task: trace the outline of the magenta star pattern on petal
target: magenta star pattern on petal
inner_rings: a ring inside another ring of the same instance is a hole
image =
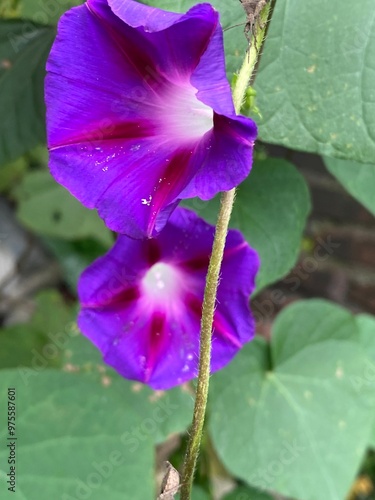
[[[78,323],[83,334],[89,338],[102,353],[105,361],[124,377],[148,384],[155,389],[167,389],[191,379],[197,375],[199,352],[200,320],[205,281],[214,235],[214,228],[188,210],[179,207],[171,216],[158,238],[138,240],[121,234],[110,252],[96,261],[81,275],[78,289],[81,306]],[[254,322],[249,307],[249,297],[254,288],[254,280],[259,267],[258,255],[249,246],[239,231],[230,229],[227,239],[222,267],[213,327],[212,358],[211,371],[219,370],[228,363],[245,343],[251,340],[254,334]]]
[[[239,184],[250,172],[256,127],[252,120],[235,114],[230,88],[226,78],[222,32],[217,12],[208,4],[197,5],[184,14],[170,13],[129,0],[89,0],[86,4],[69,10],[60,20],[57,37],[47,63],[46,93],[48,142],[51,174],[87,207],[96,208],[111,230],[138,238],[154,236],[161,230],[181,199],[197,196],[206,200]]]

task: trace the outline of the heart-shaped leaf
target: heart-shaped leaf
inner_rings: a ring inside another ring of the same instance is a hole
[[[365,353],[356,319],[343,309],[320,300],[313,300],[294,304],[282,312],[275,323],[270,347],[261,338],[247,345],[228,367],[214,376],[212,385],[210,427],[215,446],[224,464],[232,474],[259,488],[275,490],[284,495],[304,500],[323,498],[329,500],[343,500],[361,462],[369,440],[374,418],[375,388],[364,385],[359,392],[354,382],[361,376],[365,363],[370,363]]]

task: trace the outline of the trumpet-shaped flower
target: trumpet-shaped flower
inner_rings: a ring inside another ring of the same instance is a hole
[[[167,389],[195,377],[198,369],[199,345],[201,311],[207,271],[214,235],[214,228],[188,210],[179,207],[171,216],[165,227],[156,239],[137,240],[121,234],[110,252],[96,261],[82,274],[78,288],[81,307],[78,323],[83,334],[89,338],[102,353],[105,361],[124,377],[146,383],[156,389]],[[213,327],[212,357],[211,370],[215,371],[225,366],[245,343],[252,339],[254,332],[254,323],[249,307],[249,298],[254,286],[254,279],[259,266],[258,255],[249,246],[238,230],[229,230],[222,267]]]
[[[208,4],[199,4],[183,14],[172,13],[140,4],[132,0],[89,0],[84,5],[71,9],[60,20],[57,36],[47,63],[46,93],[48,142],[52,175],[86,206],[97,210],[110,229],[136,238],[151,237],[160,231],[181,199],[198,196],[203,200],[239,184],[250,172],[256,127],[252,120],[235,114],[230,88],[226,78],[222,32],[217,12]]]

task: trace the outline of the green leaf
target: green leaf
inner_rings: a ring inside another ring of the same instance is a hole
[[[260,137],[263,141],[280,144],[294,149],[319,153],[323,155],[340,157],[366,163],[375,163],[375,107],[374,90],[375,29],[373,0],[354,2],[350,0],[316,0],[312,2],[296,0],[277,0],[275,7],[255,84],[257,92],[257,104],[263,117],[259,124]]]
[[[26,159],[24,157],[20,157],[15,161],[5,164],[0,170],[0,191],[1,193],[10,191],[13,187],[17,185],[25,174],[27,170],[28,166]]]
[[[369,360],[363,365],[361,375],[353,379],[353,384],[356,390],[360,392],[365,389],[366,390],[374,386],[375,382],[375,317],[367,314],[361,314],[356,317],[357,324],[360,330],[361,340]],[[369,442],[369,446],[373,449],[375,449],[375,413],[374,416],[374,423]]]
[[[90,500],[142,500],[154,498],[154,455],[153,442],[142,430],[143,421],[127,399],[127,394],[118,386],[105,387],[84,377],[47,370],[25,383],[17,370],[3,371],[0,384],[0,408],[7,408],[7,388],[16,388],[16,475],[16,491],[12,497],[16,500],[38,500],[90,498]],[[3,471],[9,472],[8,460],[9,450],[5,445],[0,448],[0,457]],[[7,425],[1,425],[0,438],[3,443],[9,443]],[[3,492],[8,488],[6,475],[2,472],[0,479],[0,486]]]
[[[28,379],[28,375],[37,374],[48,366],[60,366],[64,350],[64,343],[61,347],[59,342],[77,334],[73,327],[73,310],[65,304],[60,294],[54,290],[40,292],[35,299],[35,312],[32,318],[28,323],[11,326],[0,330],[0,369],[20,367],[29,367],[35,371],[23,370],[24,378]]]
[[[22,324],[9,326],[0,330],[0,369],[12,368],[22,366],[32,366],[35,359],[36,353],[41,352],[47,341],[47,339],[44,331],[40,332],[39,330],[35,329],[27,325]]]
[[[18,14],[24,19],[29,19],[35,22],[45,24],[56,24],[62,14],[73,7],[85,2],[82,0],[62,0],[47,2],[48,1],[41,2],[34,0],[23,0],[20,2]]]
[[[283,160],[272,158],[255,162],[249,177],[239,186],[231,222],[231,227],[240,229],[251,246],[258,251],[261,261],[261,267],[257,279],[257,291],[282,277],[293,267],[299,253],[302,234],[310,208],[310,203],[308,189],[303,178],[293,165]],[[209,202],[205,202],[195,199],[184,202],[185,206],[192,208],[211,223],[216,223],[219,204],[217,199]]]
[[[375,317],[368,314],[361,314],[356,317],[356,321],[358,326],[360,330],[361,342],[371,360],[375,365]]]
[[[11,18],[17,15],[17,9],[18,5],[16,0],[3,0],[0,5],[0,17],[3,18]]]
[[[46,331],[47,333],[61,331],[66,325],[70,326],[72,321],[74,312],[72,308],[67,306],[59,292],[55,290],[47,290],[39,293],[36,298],[36,309],[31,322],[33,326],[37,329]]]
[[[19,203],[17,212],[20,219],[24,224],[34,231],[46,235],[68,239],[76,239],[88,237],[92,237],[108,247],[113,243],[112,234],[106,227],[95,211],[87,209],[66,190],[58,184],[54,180],[48,172],[36,171],[25,176],[18,190],[14,193]]]
[[[85,337],[77,331],[78,335],[68,335],[64,343],[63,364],[63,369],[88,376],[98,381],[104,386],[119,386],[126,396],[127,404],[138,411],[141,421],[152,419],[142,427],[142,432],[150,436],[157,445],[167,439],[171,434],[184,432],[190,423],[193,409],[193,399],[191,394],[185,386],[177,387],[168,391],[154,391],[147,386],[137,382],[125,380],[109,367],[103,363],[100,351]]]
[[[57,259],[62,269],[65,281],[75,295],[76,294],[77,288],[77,283],[80,276],[84,269],[90,265],[94,260],[104,254],[107,250],[107,246],[94,239],[82,239],[73,241],[69,241],[59,238],[43,237],[44,244],[50,249]]]
[[[1,111],[0,132],[0,165],[13,160],[20,156],[40,142],[45,141],[45,125],[44,88],[45,64],[55,33],[55,28],[34,24],[29,21],[22,21],[0,20],[0,107]]]
[[[346,161],[335,158],[324,157],[324,161],[326,166],[331,173],[336,177],[352,196],[356,198],[361,203],[370,211],[375,215],[375,165],[367,164],[363,164],[351,161]]]
[[[356,319],[343,309],[320,300],[299,302],[287,308],[279,315],[275,324],[270,346],[262,339],[257,339],[244,348],[227,368],[213,376],[211,389],[210,426],[215,447],[224,464],[233,475],[259,488],[273,490],[300,500],[315,500],[320,497],[329,500],[343,500],[361,462],[368,443],[374,418],[375,392],[373,387],[364,386],[360,392],[355,386],[355,380],[362,375],[364,364],[368,362]]]

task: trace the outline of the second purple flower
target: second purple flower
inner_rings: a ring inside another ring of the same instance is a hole
[[[198,367],[201,311],[208,265],[211,252],[215,228],[199,218],[189,210],[178,208],[172,215],[158,238],[138,240],[120,235],[113,248],[104,256],[95,261],[81,276],[78,289],[81,306],[78,322],[80,329],[101,351],[105,361],[124,377],[148,384],[155,389],[168,389],[196,377]],[[258,255],[247,243],[239,231],[230,230],[227,236],[213,326],[211,371],[222,369],[254,335],[254,321],[249,308],[249,299],[254,287],[255,277],[259,267]]]
[[[199,4],[184,14],[170,13],[129,0],[89,0],[86,4],[68,11],[60,21],[58,34],[48,61],[46,87],[48,142],[50,153],[50,166],[53,176],[86,206],[97,209],[109,228],[136,238],[151,237],[161,230],[181,199],[197,196],[205,200],[234,187],[244,180],[251,168],[253,144],[256,137],[256,126],[252,120],[235,114],[229,85],[226,78],[222,33],[217,12],[208,4]]]

